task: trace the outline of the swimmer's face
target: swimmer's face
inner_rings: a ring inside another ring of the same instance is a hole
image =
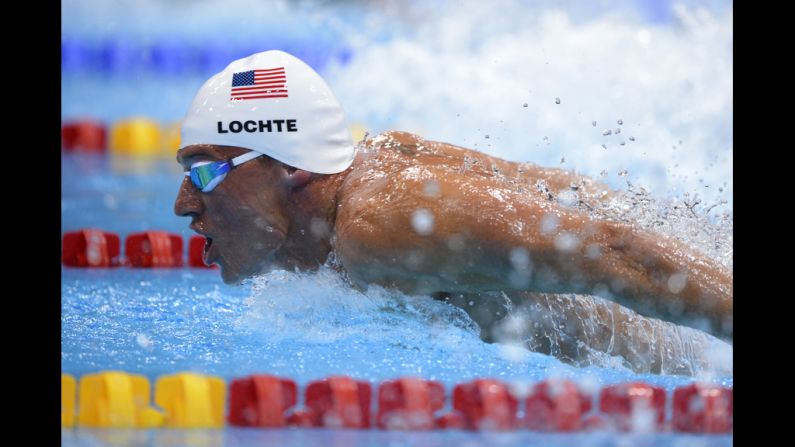
[[[263,156],[234,167],[216,188],[206,193],[199,190],[188,177],[184,177],[175,202],[174,210],[177,215],[192,217],[190,228],[207,238],[204,256],[206,264],[219,264],[224,283],[237,283],[250,276],[279,266],[277,252],[284,245],[288,232],[290,220],[287,211],[287,189],[284,185],[285,167],[280,163]],[[195,162],[225,160],[247,153],[246,149],[229,146],[205,145],[192,145],[180,149],[177,154],[177,160],[187,172]]]

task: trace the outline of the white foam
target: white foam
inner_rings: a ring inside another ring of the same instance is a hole
[[[352,121],[364,123],[372,133],[395,129],[417,132],[427,138],[470,147],[511,160],[532,161],[548,166],[555,165],[564,151],[568,166],[595,177],[602,169],[614,174],[629,167],[629,180],[662,196],[696,191],[710,203],[725,198],[732,209],[733,17],[731,6],[724,12],[677,6],[672,12],[669,24],[650,24],[627,8],[609,8],[585,18],[579,17],[576,8],[558,3],[537,5],[517,0],[500,0],[493,2],[464,1],[456,2],[436,1],[433,8],[410,4],[403,16],[390,16],[383,11],[372,12],[372,22],[407,30],[386,40],[371,36],[368,29],[353,32],[354,56],[349,65],[330,67],[326,77]],[[619,136],[613,128],[605,137],[591,122],[614,124],[621,120],[623,129]],[[615,177],[608,179],[614,187],[625,186]],[[551,142],[549,146],[539,143],[544,135]],[[624,132],[635,138],[626,142]],[[557,105],[554,97],[566,99]]]

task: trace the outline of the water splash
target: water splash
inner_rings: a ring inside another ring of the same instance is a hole
[[[459,2],[442,14],[429,8],[419,21],[411,23],[412,32],[387,40],[373,41],[362,35],[361,49],[347,67],[331,67],[326,78],[343,104],[356,104],[350,119],[371,123],[375,132],[397,129],[418,133],[430,139],[470,147],[486,133],[501,143],[486,148],[490,154],[509,160],[530,160],[546,167],[557,163],[559,151],[533,151],[527,140],[547,135],[556,148],[566,149],[567,159],[578,161],[577,170],[592,176],[604,168],[614,172],[622,165],[643,174],[643,186],[662,197],[673,189],[699,191],[710,202],[717,197],[716,191],[700,187],[696,179],[682,177],[695,170],[704,173],[705,182],[716,184],[731,176],[732,166],[732,8],[713,12],[687,6],[673,8],[668,26],[651,26],[619,9],[584,19],[565,4],[543,10],[535,10],[532,2],[500,0],[494,6],[472,1]],[[621,146],[618,140],[604,152],[597,149],[610,138],[571,125],[582,120],[580,113],[608,128],[621,120],[622,132],[642,139],[650,149],[643,158]],[[693,151],[673,162],[671,145],[681,139],[689,142]],[[556,107],[542,92],[554,92],[558,98],[567,97],[567,108]],[[521,101],[529,105],[516,115],[517,91],[529,92]],[[367,80],[350,74],[359,71],[373,74]],[[464,111],[459,119],[452,119],[447,110]],[[612,188],[623,186],[619,178],[608,179]],[[722,197],[732,201],[730,183]],[[605,59],[613,61],[610,69],[603,68]],[[473,67],[471,61],[489,61]],[[413,70],[420,63],[426,70]],[[437,81],[443,72],[444,82]]]
[[[719,200],[712,203],[704,203],[698,194],[684,193],[679,197],[667,199],[655,198],[649,191],[642,187],[637,187],[627,180],[627,191],[619,191],[611,200],[594,202],[599,205],[593,208],[581,207],[596,217],[616,220],[621,222],[632,223],[642,228],[671,236],[682,241],[729,268],[733,268],[733,213],[727,211],[717,214],[712,211],[717,207],[726,204],[726,200]]]

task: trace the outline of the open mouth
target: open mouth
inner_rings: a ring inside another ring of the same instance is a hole
[[[205,263],[206,263],[209,250],[213,242],[213,239],[209,237],[205,237],[205,243],[203,251],[203,256]]]

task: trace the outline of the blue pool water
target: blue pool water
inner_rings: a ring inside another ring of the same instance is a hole
[[[102,370],[115,369],[147,375],[151,379],[181,370],[218,375],[228,380],[254,373],[270,373],[294,379],[300,386],[333,374],[343,374],[374,383],[408,374],[442,381],[450,392],[455,384],[481,377],[494,377],[508,382],[519,394],[534,382],[550,377],[568,377],[589,388],[630,380],[641,380],[665,387],[668,391],[693,381],[691,377],[637,374],[623,368],[571,367],[545,355],[524,351],[520,353],[480,341],[476,326],[462,310],[424,296],[411,296],[375,287],[362,293],[351,290],[337,274],[326,268],[314,273],[273,272],[240,286],[225,285],[215,270],[186,268],[170,269],[62,269],[62,371],[77,376]],[[153,161],[145,171],[130,160],[88,156],[64,155],[62,162],[62,223],[64,231],[91,226],[126,234],[146,229],[163,229],[189,236],[188,220],[174,216],[169,210],[181,175],[170,160]],[[502,445],[543,444],[552,439],[565,445],[598,445],[624,439],[632,445],[668,445],[673,439],[688,445],[727,445],[732,437],[698,437],[676,434],[648,435],[599,434],[581,435],[545,435],[528,433],[490,434],[455,432],[404,435],[372,432],[225,430],[219,433],[182,432],[169,430],[138,433],[77,429],[62,431],[63,445],[133,445],[143,440],[150,445],[252,445],[267,441],[276,445],[430,445],[490,442],[493,436]],[[720,384],[733,386],[732,376],[715,379]]]
[[[600,2],[497,0],[493,2],[450,0],[387,2],[272,1],[267,8],[251,8],[248,0],[205,2],[121,1],[111,7],[102,0],[67,0],[63,4],[62,120],[91,117],[108,124],[140,114],[166,124],[180,120],[198,86],[233,58],[275,47],[302,54],[324,77],[345,108],[348,119],[374,133],[395,128],[478,150],[507,159],[576,170],[629,193],[630,199],[609,213],[685,240],[726,265],[732,266],[732,122],[732,1],[623,0]],[[62,268],[62,371],[77,376],[111,368],[145,375],[150,378],[185,370],[218,375],[228,380],[254,373],[271,373],[295,379],[300,386],[332,374],[343,374],[374,383],[408,374],[443,381],[449,394],[453,385],[479,377],[499,378],[521,394],[534,382],[551,377],[568,377],[591,390],[615,382],[642,380],[670,390],[693,381],[692,377],[636,374],[614,362],[575,368],[548,356],[482,342],[472,321],[460,310],[423,296],[409,296],[379,288],[356,293],[327,268],[315,273],[273,272],[238,287],[223,284],[217,271],[190,268],[85,270]],[[713,446],[732,445],[732,435],[583,433],[567,435],[524,432],[492,433],[453,431],[398,433],[375,430],[96,430],[78,428],[61,431],[63,446],[237,446],[260,445],[297,446],[524,446],[528,445]],[[62,160],[62,232],[93,226],[124,236],[144,230],[166,230],[190,238],[189,219],[173,216],[173,203],[182,175],[172,156],[146,161],[103,156],[63,155]],[[214,56],[205,66],[158,67],[156,57],[135,62],[135,54],[181,49]],[[733,387],[733,376],[708,378]],[[100,59],[98,51],[111,51],[116,59]]]
[[[267,446],[328,447],[351,447],[362,446],[385,447],[440,447],[453,445],[459,447],[492,446],[511,447],[548,446],[573,447],[578,446],[599,447],[606,446],[649,447],[675,446],[680,447],[712,447],[732,445],[731,436],[713,436],[660,434],[650,435],[602,433],[576,434],[551,434],[524,432],[500,433],[472,433],[460,431],[418,432],[403,432],[336,430],[323,429],[311,430],[271,430],[227,429],[223,431],[197,430],[153,430],[149,431],[81,429],[76,431],[64,431],[62,437],[62,447],[85,446],[108,446],[119,447],[147,445],[168,447],[189,446],[213,447],[218,446],[252,447]]]

